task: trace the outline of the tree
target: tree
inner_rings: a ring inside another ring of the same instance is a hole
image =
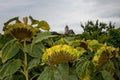
[[[97,32],[102,33],[104,30],[106,34],[107,32],[107,31],[115,27],[113,23],[112,25],[111,21],[108,26],[107,24],[103,22],[99,22],[99,20],[98,20],[94,23],[93,21],[89,21],[86,23],[84,24],[86,25],[81,24],[82,29],[83,27],[84,32],[89,32],[91,34],[95,32]]]
[[[112,46],[119,47],[120,49],[120,44],[119,46],[120,42],[120,28],[116,28],[118,29],[113,29],[109,30],[108,34],[108,38],[107,43],[110,45],[114,45]]]
[[[107,26],[107,24],[103,22],[99,22],[98,20],[94,23],[93,21],[89,21],[86,23],[84,24],[86,25],[81,24],[82,29],[83,27],[84,32],[82,33],[82,37],[86,39],[95,39],[99,41],[100,42],[104,42],[102,43],[106,42],[107,38],[107,34],[109,31],[110,30],[115,28],[114,23],[113,25],[111,21]]]

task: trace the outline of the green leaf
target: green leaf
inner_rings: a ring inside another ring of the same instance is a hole
[[[4,65],[3,66],[0,70],[0,79],[2,79],[7,76],[14,74],[22,65],[22,64],[21,60],[18,59],[10,61]]]
[[[88,70],[88,69],[90,62],[88,59],[84,58],[81,57],[79,61],[77,62],[76,67],[76,71],[78,75],[80,78],[85,78],[83,77],[87,76],[88,72],[87,74]]]
[[[30,15],[29,18],[31,21],[31,25],[38,24],[40,22],[37,20],[33,19],[32,15],[31,17]]]
[[[3,80],[25,80],[25,79],[24,75],[17,73],[14,74],[16,75],[11,75],[4,78]]]
[[[39,58],[39,60],[42,56],[42,53],[45,47],[42,43],[38,43],[33,45],[30,44],[25,46],[24,48],[24,52],[28,53],[31,57]]]
[[[29,71],[33,68],[39,65],[40,61],[40,59],[32,59],[28,64],[28,71]]]
[[[112,61],[108,61],[103,67],[102,69],[106,70],[112,74],[116,73],[115,72],[115,67],[113,62]]]
[[[40,75],[37,80],[79,80],[76,78],[78,77],[74,75],[70,75],[69,72],[69,67],[68,63],[62,63],[57,66],[53,66],[47,67],[45,69]]]
[[[2,38],[2,34],[0,32],[0,40]]]
[[[114,62],[115,69],[115,73],[119,80],[120,80],[120,57],[119,55],[117,59],[114,59],[113,63]]]
[[[60,65],[59,63],[57,70],[58,68],[59,75],[57,76],[60,76],[61,74],[62,80],[69,80],[69,67],[68,63],[61,63]]]
[[[38,43],[31,46],[31,52],[29,53],[28,54],[33,57],[40,58],[42,57],[42,53],[45,47],[42,43]],[[29,48],[29,50],[30,50],[30,49]]]
[[[5,77],[4,80],[14,80],[14,78],[12,74],[11,76]]]
[[[23,51],[27,53],[30,53],[31,51],[31,44],[27,44],[27,45],[23,47]]]
[[[0,49],[2,49],[4,45],[12,39],[13,39],[11,35],[1,35],[0,38]]]
[[[0,51],[0,59],[2,56],[2,51]]]
[[[69,74],[69,67],[68,63],[62,63],[60,64],[54,68],[54,79],[57,80],[70,80],[69,77],[70,79]]]
[[[54,79],[54,75],[53,68],[52,67],[46,67],[45,69],[40,75],[37,80],[56,80]]]
[[[105,80],[114,80],[112,76],[108,71],[104,70],[102,71],[102,75],[104,79]]]
[[[54,69],[54,76],[55,80],[64,80],[60,72],[56,69],[55,71]]]
[[[68,44],[68,41],[64,38],[62,38],[58,40],[54,43],[57,45],[60,44]]]
[[[29,17],[31,21],[31,25],[38,24],[37,27],[38,28],[40,28],[44,30],[48,30],[49,32],[50,28],[49,24],[45,21],[43,20],[41,21],[33,19],[32,15],[31,17],[30,15]]]
[[[78,80],[77,76],[75,75],[70,75],[69,78],[69,80]]]
[[[2,61],[4,64],[7,60],[12,58],[13,57],[19,52],[20,48],[20,47],[16,40],[12,40],[8,42],[7,42],[4,47],[3,47],[1,51],[2,51],[2,56],[1,59],[2,57]]]
[[[42,20],[43,21],[40,21],[37,27],[43,29],[44,30],[48,30],[49,31],[50,30],[50,26],[49,25],[46,21]]]
[[[47,39],[51,37],[55,37],[57,35],[51,35],[51,33],[49,32],[40,32],[42,33],[38,33],[36,37],[33,38],[32,46],[33,45],[39,42],[40,42],[45,39]]]
[[[57,66],[56,67],[55,69],[54,67],[54,76],[55,80],[78,80],[76,75],[72,75],[74,74],[70,75],[71,74],[70,71],[69,72],[70,69],[68,63],[62,63]]]

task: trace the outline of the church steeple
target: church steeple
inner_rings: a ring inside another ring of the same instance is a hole
[[[73,30],[71,28],[70,31],[68,25],[66,25],[65,28],[65,34],[75,34]]]
[[[65,27],[65,34],[68,34],[69,32],[69,28],[67,24]]]

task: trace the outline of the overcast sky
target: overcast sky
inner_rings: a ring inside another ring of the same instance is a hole
[[[83,23],[89,21],[87,20],[92,20],[94,21],[98,19],[100,20],[98,21],[109,23],[107,22],[111,21],[116,24],[117,27],[120,27],[120,0],[0,0],[0,32],[2,32],[2,30],[4,22],[5,22],[11,18],[18,16],[21,20],[23,17],[31,15],[34,18],[38,20],[46,20],[49,24],[51,27],[51,31],[64,32],[64,28],[67,24],[70,28],[71,29],[73,29],[75,33],[82,33],[82,30],[80,26],[80,22],[82,22]]]

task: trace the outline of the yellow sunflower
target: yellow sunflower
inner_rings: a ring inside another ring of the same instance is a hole
[[[74,48],[80,47],[85,49],[86,51],[88,49],[87,42],[84,40],[76,40],[72,42],[71,41],[70,45],[76,47]]]
[[[98,68],[100,68],[104,65],[112,58],[113,58],[117,57],[118,53],[118,48],[115,48],[111,46],[103,45],[100,49],[96,50],[98,51],[96,52],[94,58],[93,56],[93,60],[92,60],[94,65]]]
[[[77,60],[79,57],[81,55],[79,51],[70,46],[66,45],[57,45],[52,47],[48,49],[47,49],[43,55],[42,60],[45,64],[46,62],[51,65],[58,64],[62,62],[71,62]]]
[[[92,60],[94,65],[98,68],[99,66],[99,68],[103,66],[108,60],[109,62],[109,57],[110,55],[107,49],[105,48],[107,47],[102,47],[98,50],[96,51],[98,52],[96,52],[94,57],[93,60]]]

